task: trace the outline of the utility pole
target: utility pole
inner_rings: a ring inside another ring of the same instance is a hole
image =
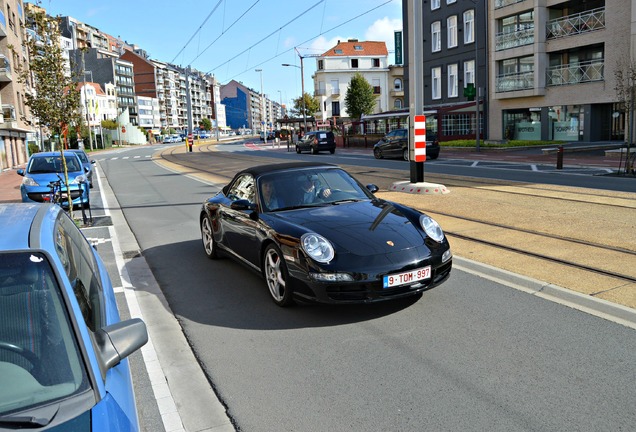
[[[260,73],[261,93],[261,123],[263,135],[264,142],[267,143],[267,136],[265,115],[264,104],[263,82],[262,69],[255,69],[255,71]]]

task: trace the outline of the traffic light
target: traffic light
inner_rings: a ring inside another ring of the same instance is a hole
[[[466,86],[463,91],[463,95],[470,101],[474,101],[475,99],[476,93],[476,89],[474,83],[467,83]]]

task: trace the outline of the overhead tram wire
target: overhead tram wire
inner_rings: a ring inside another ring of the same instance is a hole
[[[221,67],[242,55],[246,52],[257,46],[272,36],[304,15],[316,7],[321,3],[326,0],[319,0],[319,1],[283,25],[271,33],[244,50],[236,55],[225,62],[209,70],[207,73],[209,73]]]
[[[201,30],[202,28],[212,15],[217,9],[223,1],[224,0],[219,0],[218,2],[199,27],[190,38],[182,48],[175,56],[171,62],[169,63],[173,63],[176,59],[185,49],[193,39]]]
[[[384,6],[389,3],[393,2],[395,0],[388,0],[383,3],[343,22],[308,39],[298,44],[297,47],[307,43],[323,35],[341,27],[355,20]],[[277,54],[257,64],[250,67],[228,79],[228,82],[245,73],[250,71],[254,68],[259,67],[283,55],[293,51],[294,47]],[[233,60],[239,56],[236,56],[231,59],[207,72],[209,73]],[[260,41],[238,55],[240,55],[262,42]],[[312,8],[316,6],[315,4]]]
[[[215,43],[228,31],[246,15],[260,0],[256,0],[253,4],[238,17],[227,29],[223,30],[219,36],[215,39],[201,52],[189,63],[191,64],[195,61],[202,55]]]

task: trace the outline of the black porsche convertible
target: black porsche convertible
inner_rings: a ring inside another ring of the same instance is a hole
[[[199,218],[204,251],[212,260],[222,253],[229,254],[264,276],[272,298],[279,306],[289,306],[296,299],[329,303],[366,303],[416,295],[440,284],[448,278],[452,267],[452,255],[448,241],[438,223],[422,212],[400,204],[380,199],[373,194],[379,190],[375,185],[364,186],[337,165],[301,162],[254,166],[238,173],[220,192],[203,203]]]

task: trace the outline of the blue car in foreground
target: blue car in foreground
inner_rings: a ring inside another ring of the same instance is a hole
[[[61,152],[43,152],[33,154],[28,161],[26,170],[20,169],[16,172],[24,178],[20,187],[22,202],[49,202],[51,190],[49,183],[60,180],[62,184],[62,196],[66,197],[67,189],[64,183],[64,170]],[[78,156],[70,151],[64,151],[63,155],[66,162],[70,191],[74,207],[90,206],[89,194],[88,169],[84,167]],[[67,201],[65,198],[62,205],[68,207]]]
[[[0,237],[0,430],[111,431],[138,431],[139,427],[131,376],[127,356],[141,348],[148,340],[146,326],[141,319],[120,320],[112,285],[103,262],[70,217],[58,206],[48,204],[15,203],[0,205],[0,225],[3,233]]]

